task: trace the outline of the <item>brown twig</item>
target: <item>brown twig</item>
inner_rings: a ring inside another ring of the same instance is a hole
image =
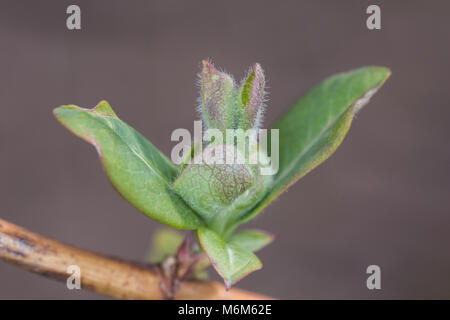
[[[70,275],[66,270],[71,264],[79,267],[81,271],[81,284],[82,288],[116,298],[123,299],[163,299],[164,296],[160,288],[161,279],[159,273],[151,266],[146,266],[102,255],[65,244],[31,232],[6,221],[0,219],[0,259],[22,268],[45,276],[65,282]],[[226,291],[223,285],[217,282],[193,281],[186,281],[181,284],[174,299],[268,299],[268,297],[236,288]]]

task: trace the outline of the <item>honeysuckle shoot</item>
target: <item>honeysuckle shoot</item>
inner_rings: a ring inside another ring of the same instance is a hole
[[[198,108],[205,133],[200,141],[195,141],[184,155],[181,163],[168,158],[132,127],[121,121],[106,101],[102,101],[90,110],[72,105],[64,105],[54,110],[55,117],[72,132],[93,145],[97,151],[109,179],[117,191],[138,210],[161,223],[174,228],[191,230],[195,233],[196,246],[190,246],[197,256],[203,252],[206,258],[201,264],[203,268],[210,263],[223,278],[227,288],[250,273],[261,268],[262,264],[255,253],[274,239],[270,233],[256,230],[236,230],[239,226],[253,218],[290,186],[329,157],[342,142],[356,113],[364,106],[390,75],[389,68],[369,66],[329,77],[311,89],[282,114],[276,122],[263,130],[263,118],[266,97],[264,71],[259,64],[254,64],[238,86],[232,76],[216,69],[211,62],[203,60],[200,76],[200,96]],[[161,259],[175,249],[182,239],[173,233],[174,241],[167,240],[169,233],[158,238],[157,246],[165,247],[158,250],[153,259]],[[266,153],[270,145],[270,156]]]

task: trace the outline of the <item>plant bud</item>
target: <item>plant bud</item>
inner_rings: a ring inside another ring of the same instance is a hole
[[[237,97],[238,101],[237,105],[238,121],[238,128],[241,128],[245,130],[252,128],[258,128],[262,121],[265,91],[264,92],[265,84],[265,79],[263,71],[260,65],[257,62],[251,69],[248,75],[241,84]]]
[[[218,233],[226,232],[227,228],[259,201],[266,194],[273,177],[261,174],[259,163],[250,161],[258,152],[259,148],[256,136],[251,134],[246,138],[247,129],[254,129],[261,122],[264,97],[264,74],[259,64],[255,64],[242,84],[237,95],[233,79],[228,75],[215,69],[209,61],[204,60],[201,75],[201,110],[206,129],[219,129],[223,134],[224,140],[205,143],[201,152],[190,154],[183,163],[180,174],[173,185],[173,190],[200,216],[207,225]],[[228,136],[227,129],[239,129],[234,131],[235,135]],[[208,136],[206,132],[204,137]]]
[[[214,67],[208,60],[202,60],[201,83],[201,88],[200,109],[206,128],[218,129],[224,132],[228,128],[232,128],[235,106],[235,90],[234,81],[232,77],[225,73],[217,70]]]

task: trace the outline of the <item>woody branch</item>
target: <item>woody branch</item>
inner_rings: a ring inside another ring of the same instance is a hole
[[[4,220],[0,219],[0,259],[26,270],[51,278],[64,281],[71,275],[66,272],[69,265],[77,265],[81,271],[81,284],[82,288],[119,299],[164,299],[165,295],[161,289],[161,274],[155,265],[143,265],[110,257],[74,247],[31,232]],[[176,299],[269,299],[265,296],[236,288],[226,291],[222,284],[212,281],[199,281],[189,280],[181,283],[174,297]]]

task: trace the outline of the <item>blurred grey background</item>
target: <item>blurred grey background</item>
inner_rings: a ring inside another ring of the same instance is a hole
[[[152,234],[160,225],[135,210],[113,190],[103,172],[94,149],[61,126],[50,114],[53,108],[65,103],[91,107],[102,99],[107,99],[121,118],[134,127],[168,155],[174,143],[170,142],[170,133],[176,128],[192,129],[197,96],[196,77],[202,58],[211,58],[215,64],[240,78],[253,62],[261,63],[267,74],[270,94],[265,125],[269,124],[307,89],[328,75],[366,65],[383,65],[392,68],[393,75],[354,122],[344,143],[331,158],[291,188],[249,225],[279,234],[277,241],[259,253],[265,267],[239,283],[239,287],[286,299],[323,298],[450,298],[450,215],[449,142],[450,90],[449,85],[450,55],[449,1],[443,1],[143,1],[2,1],[0,6],[0,217],[34,231],[80,247],[133,260],[143,260]],[[104,298],[93,293],[67,290],[64,284],[18,269],[0,261],[0,299],[81,299]],[[369,4],[380,4],[382,14],[382,30],[370,32],[366,27],[366,9]],[[69,4],[79,4],[82,14],[82,31],[69,31],[66,27],[66,9]],[[382,274],[381,291],[366,289],[366,267],[372,264],[380,265]]]

